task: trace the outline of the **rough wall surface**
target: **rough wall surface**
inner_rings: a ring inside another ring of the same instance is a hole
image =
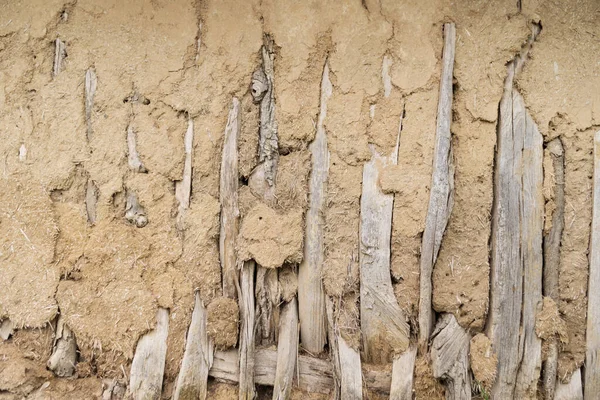
[[[298,2],[285,0],[138,0],[0,1],[0,321],[10,320],[16,329],[9,340],[0,342],[0,399],[32,396],[46,381],[45,398],[82,398],[80,393],[102,393],[102,379],[126,379],[139,337],[152,329],[158,307],[170,309],[170,320],[163,397],[170,399],[179,370],[196,289],[206,306],[223,294],[219,252],[219,173],[224,132],[232,96],[241,100],[239,147],[240,183],[247,183],[258,163],[258,110],[250,94],[250,78],[259,65],[264,32],[271,34],[275,43],[274,83],[280,157],[275,200],[267,204],[252,186],[240,185],[241,226],[253,248],[239,252],[273,267],[300,262],[311,159],[306,149],[315,136],[323,65],[328,62],[333,89],[325,121],[330,159],[325,210],[323,285],[326,295],[342,299],[338,309],[341,332],[354,349],[361,350],[358,315],[360,202],[363,166],[374,153],[391,155],[402,119],[397,165],[385,168],[379,183],[382,191],[394,194],[390,272],[397,300],[416,337],[419,297],[419,260],[431,180],[440,74],[443,22],[455,22],[457,31],[453,112],[454,206],[433,274],[433,310],[454,314],[460,325],[473,334],[483,331],[486,321],[490,288],[489,247],[498,107],[508,64],[527,39],[531,21],[543,26],[516,85],[546,142],[560,136],[565,150],[565,226],[561,243],[559,311],[567,326],[568,341],[560,348],[559,378],[565,381],[584,363],[588,253],[592,204],[593,134],[600,126],[600,2],[593,0],[460,1],[316,0]],[[60,313],[78,338],[77,380],[66,381],[53,377],[44,367],[52,348],[52,327]],[[190,209],[179,211],[174,187],[183,177],[185,155],[184,136],[191,119],[194,132]],[[148,220],[140,228],[126,218],[132,193]],[[90,113],[86,113],[86,74],[91,69],[98,79]],[[263,220],[257,209],[269,217],[271,242],[263,243],[256,218]],[[131,168],[128,129],[132,131],[142,169]],[[61,67],[55,72],[56,38],[65,43]],[[229,399],[228,388],[215,384],[213,395]]]

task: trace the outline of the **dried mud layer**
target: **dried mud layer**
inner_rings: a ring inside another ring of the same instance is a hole
[[[274,301],[293,301],[298,286],[295,266],[302,261],[309,178],[312,165],[308,147],[316,133],[323,68],[327,62],[332,89],[323,123],[327,136],[329,166],[325,204],[323,285],[326,295],[337,300],[335,313],[341,333],[353,349],[361,350],[359,311],[359,230],[363,166],[375,153],[388,156],[394,151],[400,130],[398,162],[383,169],[378,184],[384,193],[394,193],[390,273],[396,298],[409,324],[413,343],[418,333],[420,251],[431,185],[444,22],[456,23],[452,136],[454,171],[454,205],[433,272],[433,309],[438,313],[451,313],[472,336],[470,360],[475,378],[486,390],[494,384],[496,351],[483,333],[488,311],[490,287],[490,241],[498,110],[508,63],[522,48],[533,22],[543,27],[515,84],[546,143],[559,137],[565,149],[565,219],[560,248],[559,296],[541,315],[537,334],[544,339],[548,321],[560,326],[560,332],[559,379],[565,382],[584,362],[590,227],[592,211],[593,134],[600,129],[600,3],[596,0],[503,0],[492,2],[481,0],[329,0],[317,1],[265,0],[33,0],[0,2],[0,399],[67,399],[100,398],[110,386],[114,400],[123,396],[138,339],[154,328],[158,308],[169,309],[169,329],[162,398],[173,397],[197,290],[208,311],[208,330],[217,348],[230,348],[238,343],[239,308],[235,300],[223,296],[219,244],[221,151],[232,96],[240,100],[240,129],[238,141],[240,233],[237,250],[239,260],[253,259],[265,268],[278,268],[280,289]],[[260,52],[265,32],[275,40],[274,95],[278,136],[278,170],[273,198],[268,199],[252,175],[258,170],[259,108],[251,99],[251,76],[261,63]],[[59,378],[47,369],[59,315],[75,334],[78,352],[73,378]],[[414,389],[417,398],[443,398],[443,389],[423,354],[418,356]],[[175,188],[184,178],[186,129],[193,128],[191,197],[189,207],[180,207]],[[234,386],[210,380],[208,398],[227,399],[238,396]],[[327,398],[294,389],[290,398]],[[546,219],[552,219],[553,205],[546,206]],[[553,186],[552,174],[547,172],[545,186]]]

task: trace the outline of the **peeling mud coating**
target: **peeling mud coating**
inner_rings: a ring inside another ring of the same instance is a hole
[[[398,161],[381,167],[372,188],[390,199],[389,272],[393,310],[407,327],[408,349],[414,348],[418,335],[421,249],[432,182],[439,86],[442,69],[443,25],[452,22],[456,27],[451,126],[454,202],[431,278],[433,317],[452,314],[469,337],[473,396],[490,394],[497,376],[505,380],[502,349],[482,332],[491,316],[490,293],[499,288],[490,273],[493,205],[499,194],[494,188],[499,108],[508,64],[522,50],[533,24],[542,27],[513,85],[543,140],[543,196],[543,262],[525,279],[543,279],[540,301],[522,298],[528,323],[513,336],[520,344],[541,340],[541,350],[519,347],[518,360],[541,358],[538,387],[546,393],[570,391],[585,393],[586,330],[593,199],[593,136],[600,128],[600,2],[593,0],[422,1],[158,0],[54,0],[0,1],[0,395],[0,399],[43,398],[51,399],[120,398],[130,394],[131,360],[144,356],[138,345],[157,332],[156,314],[168,309],[168,323],[158,327],[167,332],[162,382],[151,387],[155,398],[184,398],[176,388],[196,303],[206,308],[208,337],[218,350],[202,362],[218,366],[221,352],[238,357],[245,311],[240,294],[260,293],[253,305],[268,301],[269,316],[256,310],[256,321],[269,320],[272,345],[279,345],[279,331],[294,339],[285,309],[293,308],[304,286],[297,274],[303,263],[306,236],[320,241],[322,257],[311,282],[322,282],[330,337],[314,345],[298,343],[298,384],[278,376],[277,387],[291,398],[327,398],[348,392],[364,398],[388,397],[390,383],[369,372],[349,383],[340,370],[391,370],[392,361],[409,360],[402,368],[415,373],[407,392],[418,398],[438,398],[449,387],[447,377],[436,380],[430,353],[403,358],[405,345],[378,344],[385,357],[370,358],[361,335],[361,268],[370,248],[361,237],[363,170],[374,154],[391,155],[398,145]],[[311,211],[319,225],[314,237],[307,233],[316,132],[326,139],[328,165],[323,197]],[[275,360],[265,368],[264,350],[260,331],[244,359],[253,368],[258,398],[269,398],[275,379]],[[201,393],[218,400],[238,397],[239,363],[230,372],[211,368]],[[222,208],[222,164],[238,168],[225,181],[238,195],[229,211],[236,222],[226,229],[236,245],[226,249],[229,274],[223,275]],[[246,280],[261,288],[240,286],[242,263],[268,268]],[[226,134],[237,147],[237,163],[221,163]],[[231,106],[236,103],[236,126],[227,128]],[[328,82],[323,113],[323,70],[327,64]],[[523,233],[517,228],[510,234],[519,239]],[[531,383],[526,398],[535,398]],[[326,381],[302,379],[326,376]]]

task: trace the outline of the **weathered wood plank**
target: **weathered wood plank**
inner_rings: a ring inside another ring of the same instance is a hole
[[[177,181],[175,185],[175,196],[179,205],[179,213],[181,214],[182,210],[188,209],[190,205],[192,174],[192,161],[194,132],[194,124],[191,118],[188,121],[188,127],[184,137],[184,148],[185,156],[183,173],[181,181]],[[135,144],[133,144],[134,153],[137,158],[137,161],[132,161],[134,166],[139,165],[143,168],[135,150]],[[129,166],[133,168],[131,162]]]
[[[85,77],[85,108],[86,130],[87,138],[88,142],[91,141],[93,133],[92,122],[92,118],[94,99],[95,94],[97,87],[97,77],[93,68],[89,68],[86,72]]]
[[[312,156],[312,168],[309,186],[309,206],[306,216],[306,225],[304,245],[304,258],[299,267],[298,278],[298,295],[302,346],[314,355],[322,352],[326,342],[325,297],[321,276],[324,257],[324,231],[323,210],[325,203],[329,165],[329,152],[327,146],[327,138],[324,126],[324,122],[327,114],[327,100],[332,96],[332,87],[329,77],[329,68],[326,62],[322,75],[320,108],[315,139],[309,146]]]
[[[255,358],[255,341],[254,337],[255,321],[254,286],[255,261],[246,261],[242,267],[240,277],[239,293],[238,294],[240,309],[240,316],[241,322],[239,351],[238,358],[239,362],[238,366],[239,374],[237,380],[239,383],[239,400],[253,400],[255,396],[254,378]]]
[[[390,392],[390,400],[413,400],[413,383],[414,369],[416,358],[417,350],[416,346],[412,346],[399,356],[393,360],[393,365]]]
[[[174,393],[174,400],[198,399],[202,400],[206,399],[207,393],[208,374],[213,362],[213,340],[207,335],[207,311],[203,304],[198,291],[195,294],[195,304],[191,322],[187,333],[185,350]]]
[[[451,212],[453,204],[453,171],[451,149],[451,131],[453,90],[452,85],[455,48],[455,27],[453,23],[445,23],[444,28],[444,45],[438,105],[436,129],[436,140],[433,161],[433,171],[428,210],[422,240],[420,266],[419,333],[419,346],[420,352],[425,352],[433,328],[434,318],[432,307],[432,282],[431,277],[441,243]]]
[[[560,243],[564,226],[565,197],[564,178],[565,173],[564,160],[564,151],[560,138],[556,138],[548,144],[547,149],[551,157],[554,182],[553,192],[554,206],[555,207],[552,215],[552,225],[550,231],[546,235],[544,239],[544,257],[543,286],[544,296],[549,297],[558,303],[559,299],[559,287]],[[549,340],[546,359],[543,363],[543,373],[542,390],[546,399],[553,399],[556,385],[558,358],[558,345],[557,338],[555,337]]]
[[[600,393],[600,130],[594,134],[594,159],[593,192],[593,206],[592,227],[590,257],[588,296],[588,306],[587,319],[586,342],[585,387],[585,399],[590,400],[596,398]]]
[[[543,138],[531,116],[525,111],[524,102],[518,91],[513,90],[513,114],[518,110],[523,110],[525,118],[522,166],[521,234],[521,256],[523,264],[523,300],[521,322],[521,335],[519,347],[522,351],[515,389],[515,397],[521,399],[537,397],[538,383],[541,371],[541,341],[536,334],[535,330],[536,316],[542,305],[542,275],[543,255],[542,242],[544,219],[543,174]]]
[[[341,393],[341,398],[351,400],[362,400],[362,374],[360,356],[358,351],[349,346],[341,334],[338,334],[337,340],[339,356],[340,370],[341,379],[340,383]]]
[[[239,180],[238,173],[238,138],[240,130],[239,111],[240,103],[234,96],[226,125],[222,156],[220,178],[220,200],[221,206],[219,247],[222,272],[223,292],[224,296],[235,299],[237,296],[236,287],[239,280],[239,273],[237,269],[236,242],[239,224],[238,193]]]
[[[557,382],[556,390],[555,391],[554,400],[583,400],[584,398],[582,387],[581,369],[577,369],[572,375],[570,381],[566,384],[560,383],[562,382]],[[592,393],[590,399],[596,399],[598,392]]]
[[[274,385],[273,400],[284,400],[289,398],[294,378],[294,373],[296,369],[296,363],[298,352],[299,329],[298,322],[298,308],[295,296],[293,299],[282,306],[281,316],[279,330],[279,340],[277,350],[277,360]]]
[[[469,351],[470,337],[469,333],[460,326],[453,314],[446,313],[441,316],[432,335],[431,353],[433,373],[434,377],[444,379],[446,386],[446,400],[456,400],[471,399],[471,381],[469,369]]]
[[[273,268],[267,268],[257,265],[257,269],[255,289],[256,314],[258,317],[258,324],[256,332],[259,343],[263,345],[270,345],[277,342],[277,330],[279,322],[279,293],[278,270]]]
[[[157,323],[155,329],[141,337],[137,345],[131,367],[130,375],[129,392],[133,399],[138,400],[157,400],[161,398],[162,387],[167,347],[167,340],[169,320],[169,313],[167,309],[159,308],[157,314]]]
[[[47,367],[56,375],[60,377],[68,377],[73,375],[77,359],[77,348],[75,335],[65,323],[65,319],[61,316],[59,316],[56,327],[55,335],[52,354],[47,363]]]
[[[53,67],[53,77],[55,77],[62,71],[63,67],[64,60],[67,54],[66,51],[66,45],[61,39],[57,38],[55,41],[55,51]]]

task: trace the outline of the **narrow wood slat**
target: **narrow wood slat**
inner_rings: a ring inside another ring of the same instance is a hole
[[[239,372],[236,377],[239,382],[239,400],[253,400],[255,396],[254,378],[255,360],[255,341],[254,337],[255,321],[254,286],[254,275],[256,267],[254,261],[248,261],[243,264],[240,276],[240,293],[238,293],[241,323],[239,353],[238,355],[239,365],[236,361],[236,368]]]
[[[413,400],[413,385],[414,369],[416,358],[417,350],[416,346],[412,346],[399,356],[394,359],[393,364],[390,393],[390,400]]]
[[[558,382],[555,391],[554,400],[583,400],[584,396],[582,388],[582,384],[581,369],[576,369],[578,370],[574,371],[569,382],[565,384]],[[591,395],[590,399],[597,399],[598,392],[589,394]],[[586,389],[587,387],[587,381],[586,383]]]
[[[295,296],[293,299],[282,306],[277,353],[277,360],[274,385],[273,400],[284,400],[289,398],[296,368],[296,364],[298,349],[299,332],[298,319],[298,308]]]

